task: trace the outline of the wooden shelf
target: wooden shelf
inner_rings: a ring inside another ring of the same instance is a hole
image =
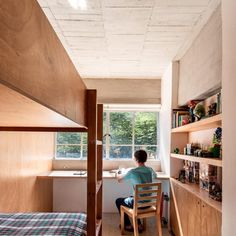
[[[175,128],[172,129],[172,133],[189,132],[198,131],[203,130],[216,128],[220,126],[221,126],[222,116],[223,115],[219,114],[208,118],[203,119],[199,121],[182,126]]]
[[[207,204],[214,208],[220,212],[222,212],[222,203],[212,199],[209,197],[209,193],[207,191],[200,188],[199,185],[198,185],[194,183],[182,183],[179,181],[173,178],[170,178],[170,182],[176,184],[181,187],[193,194],[203,201]]]
[[[222,160],[218,158],[212,158],[208,157],[210,158],[197,157],[188,155],[184,155],[171,153],[171,157],[174,158],[183,160],[187,160],[197,162],[206,164],[211,165],[222,167]]]

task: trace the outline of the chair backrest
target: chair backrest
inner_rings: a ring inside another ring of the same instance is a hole
[[[161,195],[162,192],[161,187],[161,183],[147,183],[145,184],[137,184],[135,187],[134,205],[133,209],[135,214],[137,215],[138,211],[138,209],[145,209],[152,206],[156,207],[156,210],[158,214],[160,213]]]

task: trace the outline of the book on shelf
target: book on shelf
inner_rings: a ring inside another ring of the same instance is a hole
[[[173,109],[172,118],[172,128],[175,128],[189,123],[189,111],[185,108],[181,109]]]

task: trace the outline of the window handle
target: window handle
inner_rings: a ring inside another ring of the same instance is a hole
[[[104,138],[107,136],[110,136],[108,137],[112,138],[111,134],[107,133],[103,135],[103,139]]]

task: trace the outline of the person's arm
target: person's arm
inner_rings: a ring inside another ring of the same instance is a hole
[[[155,171],[151,168],[152,173],[152,177],[153,181],[155,179],[157,179],[157,175]]]
[[[122,174],[116,173],[116,177],[119,183],[123,181],[126,174]]]
[[[132,170],[127,171],[129,172],[124,173],[120,173],[120,175],[117,171],[116,175],[116,179],[117,177],[118,182],[124,182],[122,181],[130,179],[132,174]]]

